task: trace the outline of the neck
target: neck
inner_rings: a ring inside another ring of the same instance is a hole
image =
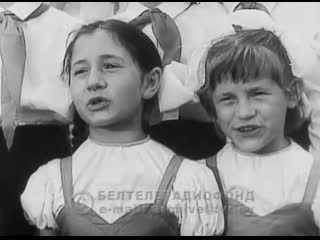
[[[124,144],[138,141],[142,140],[147,137],[142,128],[141,119],[139,120],[141,121],[133,121],[133,123],[127,124],[122,124],[110,125],[102,127],[96,127],[90,126],[89,129],[89,134],[90,138],[98,142],[106,144]]]

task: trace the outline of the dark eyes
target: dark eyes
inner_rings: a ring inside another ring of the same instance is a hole
[[[119,65],[115,64],[106,63],[102,65],[102,70],[104,71],[108,71],[113,70],[120,67]],[[76,76],[80,76],[87,73],[88,72],[88,68],[81,68],[79,69],[74,71],[73,75]]]
[[[229,95],[231,96],[226,96],[221,98],[219,101],[220,102],[224,104],[232,104],[236,102],[238,100],[236,96],[233,96]],[[255,97],[259,98],[264,97],[270,95],[270,93],[265,91],[255,91],[251,93],[249,93],[248,97],[251,98],[257,98]]]
[[[254,92],[253,95],[256,96],[269,95],[267,92],[261,91],[256,91],[258,92]]]
[[[231,96],[227,96],[229,97],[224,97],[220,99],[220,102],[226,104],[230,104],[236,101],[236,98]]]
[[[118,65],[114,64],[107,63],[103,65],[103,69],[105,70],[109,70],[114,69],[120,67]]]
[[[87,69],[81,69],[74,71],[74,74],[72,75],[76,76],[81,75],[87,72]]]

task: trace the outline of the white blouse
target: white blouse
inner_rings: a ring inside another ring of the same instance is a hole
[[[317,36],[319,36],[320,28],[320,2],[293,2],[289,3],[285,2],[277,2],[271,14],[275,22],[284,28],[289,31],[296,32],[301,42],[301,49],[295,49],[295,54],[301,52],[299,57],[303,62],[307,62],[306,67],[307,65],[303,79],[304,88],[311,106],[311,121],[309,125],[309,135],[311,142],[310,151],[316,159],[320,155],[316,153],[320,151],[320,80],[319,82],[320,74],[320,60],[319,41],[317,44]],[[303,56],[307,56],[307,58]]]
[[[94,21],[103,20],[105,20],[114,15],[116,13],[113,11],[117,10],[117,13],[122,12],[127,8],[128,2],[67,2],[64,8],[63,7],[63,11],[76,18],[82,19],[81,20],[85,23],[90,23]],[[118,4],[119,9],[118,10],[115,8],[115,4]]]
[[[309,174],[313,161],[312,155],[306,151],[293,141],[287,148],[269,154],[259,155],[240,152],[229,142],[217,155],[217,163],[223,186],[229,197],[237,200],[251,209],[252,211],[261,216],[268,214],[288,204],[301,202],[303,197]],[[312,208],[317,225],[320,226],[320,186],[319,186]]]
[[[25,20],[42,4],[38,2],[16,2],[7,9],[23,20],[22,25],[26,43],[26,63],[21,95],[21,115],[19,121],[19,125],[30,124],[58,124],[71,122],[71,112],[70,110],[71,100],[67,81],[63,81],[60,77],[63,59],[66,49],[66,45],[69,33],[81,26],[82,22],[55,8],[51,7],[39,16],[29,20]],[[0,78],[1,80],[2,62],[0,58]],[[0,104],[0,123],[2,118],[1,109]],[[0,85],[0,99],[1,97],[1,83]],[[0,8],[0,12],[5,10]]]
[[[165,170],[174,154],[171,150],[151,139],[147,138],[138,142],[121,145],[106,145],[87,139],[73,155],[73,166],[72,170],[74,194],[75,200],[80,202],[91,208],[109,223],[113,223],[131,209],[140,204],[153,203]],[[179,219],[182,235],[218,235],[222,233],[224,226],[223,213],[220,199],[212,197],[214,192],[219,192],[213,173],[206,166],[190,160],[185,159],[179,168],[167,206]],[[56,159],[41,167],[31,176],[24,192],[21,197],[21,203],[30,221],[40,229],[48,227],[58,229],[55,219],[64,205],[60,169],[60,160]]]

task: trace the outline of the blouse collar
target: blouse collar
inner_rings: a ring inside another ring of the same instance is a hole
[[[148,134],[144,139],[136,141],[126,143],[122,143],[116,144],[118,143],[111,144],[100,142],[93,139],[89,137],[88,140],[89,141],[97,145],[103,146],[106,147],[129,147],[139,145],[141,145],[147,142],[148,140],[149,142],[150,137]]]
[[[39,8],[42,3],[43,2],[15,2],[14,4],[7,9],[8,10],[17,16],[19,19],[24,20],[28,18],[35,10]]]
[[[234,152],[243,156],[250,157],[267,157],[279,154],[280,153],[286,152],[290,150],[292,148],[293,144],[293,143],[292,139],[288,139],[289,141],[289,145],[284,148],[268,153],[260,154],[262,153],[250,153],[244,152],[236,148],[233,143],[229,142],[231,148]]]

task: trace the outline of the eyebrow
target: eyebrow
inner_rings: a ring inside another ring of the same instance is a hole
[[[223,92],[220,94],[216,96],[218,97],[225,97],[234,95],[234,92],[229,92],[231,91],[227,92]]]
[[[119,61],[124,62],[123,58],[115,55],[109,54],[102,54],[104,55],[100,55],[99,58],[103,60],[106,59],[114,59]],[[72,66],[73,66],[85,63],[86,62],[88,62],[84,59],[81,59],[72,64]]]
[[[270,89],[266,87],[262,87],[258,86],[259,87],[256,87],[248,89],[248,92],[263,91],[270,91]]]

